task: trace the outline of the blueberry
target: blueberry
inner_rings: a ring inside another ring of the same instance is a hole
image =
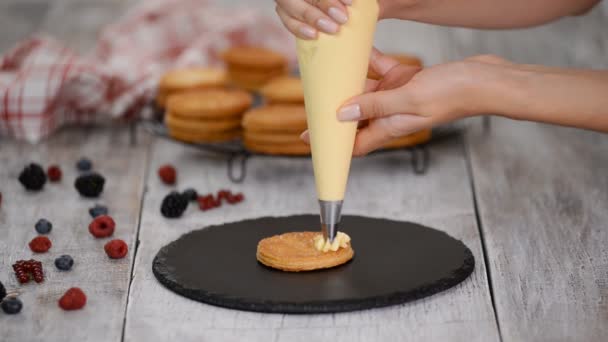
[[[55,259],[55,265],[58,269],[63,271],[67,271],[71,269],[74,263],[73,259],[71,256],[67,255],[63,255]]]
[[[196,190],[191,188],[187,188],[189,189],[184,190],[182,194],[184,197],[191,201],[193,201],[197,200],[198,194]]]
[[[97,204],[93,207],[89,208],[89,212],[92,217],[94,218],[101,215],[107,215],[108,213],[108,209],[107,207],[102,205]]]
[[[20,312],[23,306],[21,301],[17,298],[13,297],[8,297],[10,298],[5,298],[0,305],[3,311],[7,314],[16,314]]]
[[[92,168],[92,163],[89,159],[85,158],[81,158],[77,163],[76,166],[78,170],[83,171],[90,171]]]
[[[40,219],[35,225],[35,230],[40,234],[48,234],[51,232],[52,228],[52,223],[45,219]]]

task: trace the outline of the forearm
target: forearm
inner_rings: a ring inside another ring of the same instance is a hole
[[[386,18],[397,18],[450,26],[458,26],[476,28],[496,29],[528,27],[538,25],[558,19],[562,17],[583,14],[595,5],[600,0],[468,0],[434,0],[416,1],[390,0],[382,10],[381,17]]]
[[[504,69],[503,74],[498,78],[503,80],[490,87],[492,92],[503,95],[495,105],[494,111],[501,115],[519,120],[537,121],[555,124],[608,132],[608,71],[577,70],[569,69],[548,68],[540,66],[522,65],[515,65]]]

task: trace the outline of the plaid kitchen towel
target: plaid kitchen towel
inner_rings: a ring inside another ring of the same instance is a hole
[[[38,35],[20,43],[0,58],[0,135],[7,135],[34,143],[47,136],[66,123],[88,123],[111,118],[136,116],[154,97],[158,80],[166,68],[187,66],[216,65],[221,63],[219,53],[232,45],[251,44],[265,46],[284,53],[292,65],[296,63],[293,39],[274,17],[264,17],[256,9],[239,7],[221,7],[205,0],[147,0],[124,15],[122,19],[101,31],[95,48],[89,56],[80,56],[53,39],[43,35]]]

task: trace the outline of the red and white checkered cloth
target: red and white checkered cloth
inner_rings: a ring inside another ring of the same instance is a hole
[[[295,51],[293,39],[275,18],[263,16],[256,9],[237,7],[219,7],[206,0],[146,0],[126,14],[122,19],[101,31],[96,47],[90,56],[82,57],[51,38],[39,35],[20,43],[0,59],[0,135],[7,135],[33,142],[37,142],[65,124],[94,122],[99,120],[137,115],[154,98],[157,83],[164,70],[171,67],[214,65],[220,64],[219,53],[229,46],[243,44],[253,44],[265,46],[285,53],[292,65],[296,62]]]

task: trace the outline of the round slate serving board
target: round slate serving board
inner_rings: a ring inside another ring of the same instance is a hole
[[[342,223],[343,231],[351,236],[356,257],[347,264],[331,269],[311,272],[289,273],[271,269],[256,261],[256,250],[258,241],[266,237],[290,231],[316,230],[319,226],[319,215],[301,215],[284,217],[267,217],[213,226],[190,232],[164,247],[157,254],[153,263],[153,272],[160,282],[174,292],[197,301],[234,309],[275,313],[326,313],[358,310],[397,304],[428,296],[452,287],[466,279],[473,271],[475,262],[471,251],[461,242],[440,231],[413,223],[356,216],[343,216]]]

